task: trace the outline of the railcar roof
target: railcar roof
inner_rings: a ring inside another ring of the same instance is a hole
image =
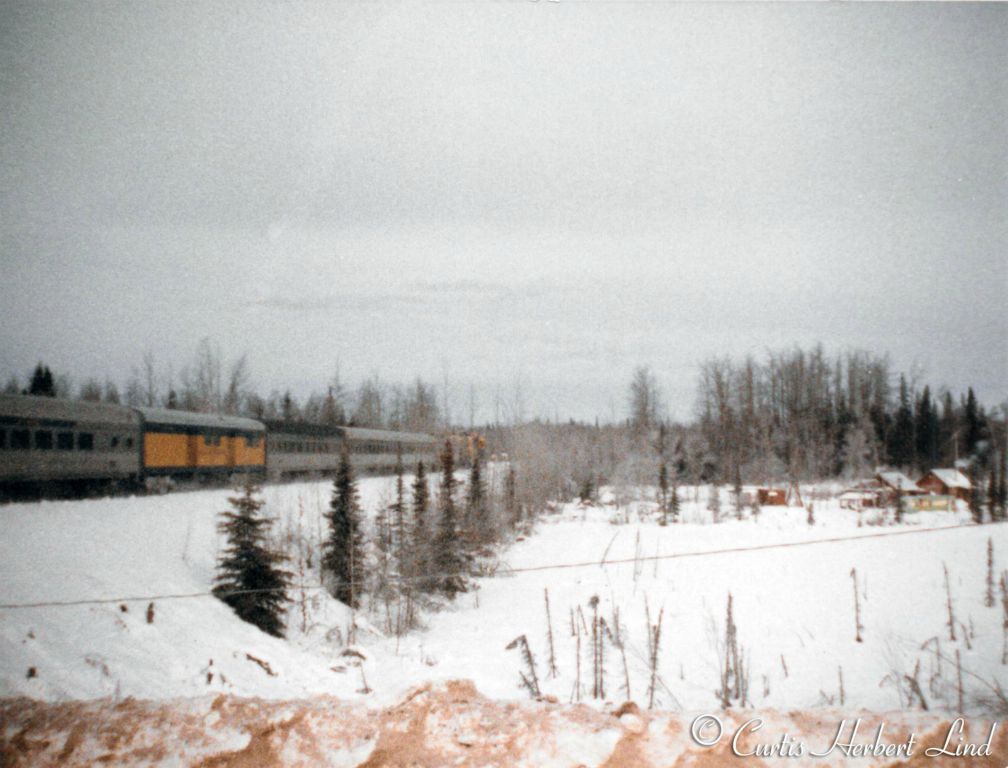
[[[312,423],[310,422],[290,421],[271,419],[262,419],[269,433],[284,434],[343,437],[343,428],[333,425]]]
[[[395,431],[353,427],[344,427],[343,429],[348,439],[355,440],[390,441],[398,441],[422,443],[433,443],[437,441],[430,435],[422,433],[400,432]]]
[[[175,426],[183,426],[238,430],[260,432],[265,431],[265,426],[260,422],[253,419],[209,413],[200,413],[177,410],[142,407],[136,409],[148,423],[161,424]]]
[[[0,395],[0,416],[68,421],[80,421],[101,422],[134,426],[139,424],[139,417],[132,409],[121,405],[28,395]]]

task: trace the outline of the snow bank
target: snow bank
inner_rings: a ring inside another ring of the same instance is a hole
[[[371,615],[357,616],[356,655],[343,656],[351,618],[345,608],[318,590],[291,610],[289,640],[273,639],[237,619],[227,606],[211,597],[155,600],[153,623],[147,623],[147,601],[0,610],[0,694],[56,701],[105,697],[157,699],[218,694],[284,699],[329,695],[378,707],[390,705],[421,682],[466,679],[495,699],[525,699],[529,695],[518,683],[523,660],[506,645],[523,633],[531,645],[542,693],[558,701],[595,705],[630,699],[645,707],[650,699],[646,615],[663,616],[654,701],[658,708],[694,710],[716,706],[726,598],[731,591],[740,644],[750,669],[748,704],[781,710],[839,706],[877,711],[919,706],[905,678],[915,674],[930,708],[949,711],[959,706],[954,659],[958,651],[965,679],[965,711],[990,712],[992,685],[1008,686],[1001,658],[1003,637],[1000,595],[992,608],[985,605],[987,538],[993,542],[996,575],[1008,565],[1008,526],[962,526],[966,515],[910,513],[902,525],[872,525],[829,500],[817,500],[814,527],[803,509],[765,508],[758,521],[734,519],[725,493],[722,524],[710,525],[703,490],[682,489],[684,523],[661,527],[646,493],[623,506],[562,506],[537,524],[535,532],[501,551],[496,576],[481,579],[453,604],[425,616],[426,627],[398,638],[383,635],[381,606]],[[205,592],[211,587],[220,537],[214,526],[230,492],[217,490],[149,497],[0,506],[0,603],[16,603]],[[330,485],[314,481],[266,488],[267,512],[278,518],[278,526],[319,537]],[[612,631],[618,626],[623,650],[607,645],[603,697],[593,698],[589,629],[592,597]],[[361,482],[361,496],[369,515],[391,497],[392,479],[372,477]],[[950,640],[943,564],[948,566],[957,640]],[[556,674],[551,672],[544,594],[549,591]],[[855,642],[854,570],[859,589],[863,642]],[[555,563],[580,567],[537,570]]]

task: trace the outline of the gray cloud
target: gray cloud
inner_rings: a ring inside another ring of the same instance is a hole
[[[1008,153],[1005,146],[1008,9],[997,4],[813,5],[611,3],[98,5],[9,3],[0,10],[0,257],[3,265],[0,370],[23,371],[40,356],[83,375],[124,374],[146,346],[182,361],[202,336],[213,335],[228,349],[248,349],[262,387],[304,387],[328,373],[337,355],[350,374],[421,375],[492,384],[522,375],[545,409],[586,417],[618,410],[632,365],[652,362],[681,414],[688,412],[697,361],[713,353],[743,354],[794,342],[889,349],[901,366],[921,361],[936,384],[975,385],[988,403],[1008,397],[1008,320],[1002,306],[1008,287]]]

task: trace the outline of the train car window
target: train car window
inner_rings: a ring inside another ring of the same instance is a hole
[[[90,451],[94,449],[94,437],[93,433],[79,433],[77,440],[78,449],[84,451]]]
[[[53,433],[48,430],[37,430],[35,433],[35,448],[41,450],[51,450],[53,447]]]
[[[6,449],[7,445],[6,436],[6,430],[0,429],[0,450]]]
[[[124,443],[124,447],[127,449],[131,449],[133,446],[133,438],[131,437],[126,437]]]
[[[26,429],[13,429],[11,432],[11,448],[18,450],[26,450],[30,448],[30,432]]]
[[[58,450],[66,451],[73,450],[73,432],[61,432],[56,434],[56,444]]]
[[[259,446],[259,442],[260,438],[257,436],[246,437],[246,444],[248,448],[255,448]]]
[[[119,437],[117,436],[112,436],[110,440],[110,448],[113,449],[117,448],[119,443]]]

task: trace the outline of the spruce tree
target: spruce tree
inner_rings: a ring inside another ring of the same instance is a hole
[[[666,462],[663,459],[660,464],[658,477],[659,499],[659,509],[661,516],[660,525],[664,526],[668,524],[668,471]]]
[[[1000,460],[1000,467],[998,487],[998,497],[999,519],[1003,521],[1006,517],[1006,506],[1008,506],[1008,478],[1005,476],[1008,475],[1008,462],[1004,453]]]
[[[48,366],[44,366],[40,361],[36,367],[33,373],[29,387],[28,394],[37,396],[56,397],[54,376]]]
[[[509,521],[513,529],[517,529],[521,521],[521,508],[517,501],[516,478],[516,472],[513,465],[509,465],[508,472],[505,479],[505,510]]]
[[[974,522],[978,524],[983,523],[983,482],[971,463],[969,473],[969,478],[971,487],[968,499],[969,508]]]
[[[939,427],[937,414],[931,399],[930,388],[926,384],[924,388],[917,406],[917,411],[915,421],[915,429],[917,448],[918,469],[927,470],[934,468],[937,464],[938,458],[938,435]]]
[[[492,541],[494,537],[482,475],[482,453],[477,449],[474,455],[470,469],[466,498],[466,527],[473,542]]]
[[[341,448],[340,457],[328,512],[329,534],[323,548],[322,569],[332,580],[330,594],[338,600],[353,608],[359,607],[364,569],[362,537],[359,503],[347,446],[344,441]]]
[[[395,489],[395,500],[390,508],[391,542],[400,572],[404,574],[408,547],[404,474],[404,468],[402,460],[402,444],[397,444],[395,471],[396,480]]]
[[[969,386],[963,416],[965,431],[966,451],[969,455],[973,453],[982,435],[982,416],[979,411],[979,407],[972,387]]]
[[[458,593],[466,590],[463,574],[464,560],[456,515],[454,496],[456,485],[454,474],[454,455],[450,440],[446,440],[441,456],[442,478],[439,497],[439,517],[434,544],[433,565],[436,572],[440,591],[452,600]]]
[[[414,579],[418,588],[424,591],[431,591],[432,583],[428,577],[431,561],[430,531],[428,522],[429,506],[429,491],[426,470],[423,461],[418,461],[415,478],[412,487],[412,522],[409,545],[409,563],[408,574]]]
[[[989,516],[990,522],[995,522],[999,520],[998,497],[998,490],[997,467],[995,462],[991,467],[988,484],[987,497]]]
[[[905,376],[900,377],[899,404],[892,429],[889,436],[889,454],[894,465],[904,469],[914,463],[915,446],[914,439],[914,423],[907,384]]]
[[[259,488],[249,482],[244,488],[243,495],[228,498],[233,509],[222,513],[217,529],[227,536],[227,544],[218,562],[218,573],[213,591],[216,596],[230,606],[241,619],[276,637],[283,637],[285,628],[284,619],[284,605],[288,602],[287,591],[290,575],[280,567],[284,556],[270,550],[267,545],[267,532],[271,521],[258,514],[265,502],[257,496]]]

